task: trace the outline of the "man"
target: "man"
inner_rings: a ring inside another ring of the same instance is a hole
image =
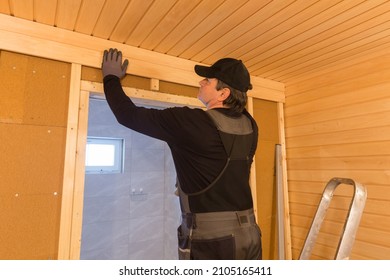
[[[252,88],[248,71],[240,60],[225,58],[218,61],[210,67],[195,65],[195,72],[204,79],[200,81],[198,97],[205,105],[207,110],[176,107],[161,110],[138,107],[124,94],[120,81],[126,72],[128,61],[122,62],[122,53],[114,48],[104,52],[102,66],[104,89],[107,101],[119,123],[133,130],[166,142],[171,150],[177,175],[177,185],[182,215],[182,223],[178,229],[179,259],[262,259],[261,232],[255,220],[249,180],[250,169],[257,146],[258,129],[255,121],[245,109],[247,98],[246,91]]]

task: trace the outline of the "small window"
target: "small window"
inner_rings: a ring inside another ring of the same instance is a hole
[[[91,174],[103,174],[118,173],[122,173],[123,167],[123,151],[124,139],[116,138],[92,137],[87,137],[86,154],[86,173]]]

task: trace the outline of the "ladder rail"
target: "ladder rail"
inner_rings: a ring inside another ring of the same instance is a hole
[[[341,178],[335,177],[330,180],[324,189],[321,200],[313,220],[307,236],[299,259],[302,260],[308,260],[313,249],[322,224],[336,188],[341,184],[352,185],[354,188],[354,193],[351,201],[347,218],[343,228],[343,232],[338,245],[335,257],[336,260],[344,259],[348,259],[355,239],[357,230],[364,208],[367,196],[367,192],[365,187],[359,183],[349,178]]]

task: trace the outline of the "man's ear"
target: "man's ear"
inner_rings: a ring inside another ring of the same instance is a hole
[[[231,92],[229,88],[224,88],[220,90],[219,99],[218,97],[219,101],[223,101],[227,99],[230,95]]]

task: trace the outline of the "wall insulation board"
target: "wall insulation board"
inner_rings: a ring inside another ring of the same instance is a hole
[[[259,99],[255,99],[253,103],[253,113],[258,125],[259,129],[258,145],[255,157],[256,166],[257,204],[258,221],[262,232],[263,254],[263,259],[278,259],[277,216],[277,207],[275,167],[275,146],[280,143],[278,130],[279,128],[277,108],[277,103],[271,101],[267,101]]]
[[[0,216],[0,259],[53,259],[57,258],[64,163],[70,72],[70,64],[3,51],[0,51],[0,153],[2,157],[0,164],[0,203],[1,207]]]

